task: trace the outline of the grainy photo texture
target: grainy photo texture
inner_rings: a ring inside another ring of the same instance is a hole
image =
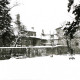
[[[77,74],[77,78],[75,73],[76,73],[80,74],[80,68],[79,70],[80,65],[78,65],[80,62],[79,63],[80,49],[80,1],[78,0],[0,0],[0,73],[1,71],[0,76],[1,74],[0,80],[66,80],[78,80],[80,79],[78,75]],[[72,73],[74,73],[73,75],[72,77]],[[76,71],[75,69],[76,67]]]

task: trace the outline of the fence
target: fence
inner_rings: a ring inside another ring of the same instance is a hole
[[[26,55],[24,56],[29,57],[42,56],[46,56],[52,54],[58,54],[56,55],[61,54],[67,54],[68,49],[67,48],[66,46],[37,46],[33,47],[0,47],[0,58],[1,60],[4,56],[5,58],[8,57],[9,58],[13,56],[14,57],[23,56]]]

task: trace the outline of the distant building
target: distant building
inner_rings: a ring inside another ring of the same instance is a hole
[[[58,45],[59,43],[59,39],[57,35],[58,34],[54,34],[54,45]]]
[[[34,46],[44,46],[44,44],[47,40],[46,39],[42,39],[42,38],[36,36],[36,32],[33,30],[22,30],[19,35],[16,36],[17,43],[16,44],[17,47],[21,47]],[[17,39],[18,39],[18,40],[17,41]]]
[[[60,27],[56,29],[57,34],[56,32],[56,34],[58,38],[57,37],[58,41],[57,39],[58,43],[56,44],[61,45],[66,45],[66,40],[64,34],[63,27]]]
[[[40,40],[38,38],[36,38],[36,32],[35,31],[31,31],[31,30],[22,30],[20,33],[16,38],[18,38],[18,40],[17,40],[17,46],[19,46],[22,47],[25,46],[26,47],[26,46],[35,46],[36,45],[36,40]],[[18,37],[19,37],[19,38]]]
[[[52,34],[44,34],[46,33],[42,34],[41,39],[41,40],[45,40],[43,43],[44,46],[52,46],[54,44],[53,37],[54,39],[54,35]]]
[[[80,29],[78,29],[76,33],[74,35],[74,39],[72,39],[71,43],[72,47],[74,50],[79,52],[80,54]]]
[[[78,53],[80,53],[80,29],[79,29],[75,32],[74,37],[75,38],[71,40],[71,49],[72,47],[74,51]],[[60,27],[56,29],[57,34],[56,34],[58,38],[59,39],[55,41],[58,41],[58,44],[61,45],[67,45],[66,39],[64,35],[63,27]]]

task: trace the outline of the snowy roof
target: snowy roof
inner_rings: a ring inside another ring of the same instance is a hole
[[[25,28],[25,31],[37,32],[33,29],[31,28]],[[18,27],[16,27],[12,29],[17,30],[18,30]]]
[[[28,37],[33,38],[42,39],[36,36],[30,36]]]
[[[56,27],[56,30],[59,29],[63,28],[62,27],[58,27],[57,29]]]
[[[26,29],[27,31],[36,32],[34,28],[35,27],[27,27]]]
[[[50,36],[42,36],[41,39],[50,39]]]

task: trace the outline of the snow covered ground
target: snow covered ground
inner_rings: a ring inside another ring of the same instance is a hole
[[[67,55],[62,56],[64,55],[59,56],[61,55],[55,55],[52,57],[48,56],[42,57],[29,58],[23,59],[18,59],[12,58],[9,60],[4,60],[0,61],[0,80],[80,80],[80,55],[75,55],[74,58],[75,56],[75,60],[69,60],[70,55],[69,57],[69,55],[65,56]]]

